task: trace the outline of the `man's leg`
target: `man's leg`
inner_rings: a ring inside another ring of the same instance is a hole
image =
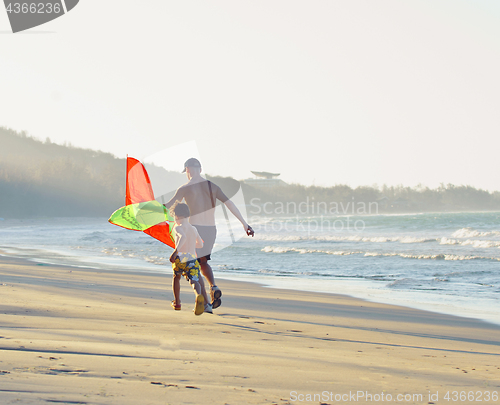
[[[198,259],[202,275],[206,278],[210,285],[211,303],[214,309],[218,308],[221,304],[220,298],[222,294],[220,289],[215,285],[215,282],[212,269],[208,262],[207,257],[203,257]],[[202,280],[201,276],[199,280]]]
[[[209,283],[211,287],[215,285],[215,282],[212,269],[208,262],[206,257],[203,257],[198,259],[201,268],[201,272],[205,278],[206,278]]]

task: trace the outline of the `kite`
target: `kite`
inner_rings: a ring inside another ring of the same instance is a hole
[[[135,158],[127,157],[126,194],[125,206],[115,211],[111,216],[108,221],[113,224],[130,230],[141,231],[175,249],[173,230],[174,220],[167,209],[159,202],[155,200],[150,179],[148,174],[142,163]]]

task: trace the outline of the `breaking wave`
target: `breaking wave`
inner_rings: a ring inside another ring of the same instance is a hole
[[[440,240],[435,238],[416,237],[408,236],[396,236],[392,237],[388,236],[379,236],[363,237],[358,235],[346,236],[332,236],[328,235],[320,236],[310,236],[288,235],[284,236],[278,235],[261,234],[256,237],[256,239],[267,241],[324,241],[343,242],[347,241],[358,242],[384,243],[388,242],[411,243],[419,243],[434,242]]]
[[[312,249],[297,248],[285,247],[267,246],[263,248],[262,247],[261,251],[267,253],[286,253],[293,252],[301,254],[319,253],[335,255],[344,255],[359,254],[364,253],[359,251],[355,252],[339,251],[332,251],[328,250]]]
[[[457,235],[466,235],[467,233],[461,230],[453,233],[451,238],[445,237],[435,238],[407,236],[379,236],[363,237],[358,235],[348,236],[307,236],[289,235],[285,236],[277,235],[260,235],[257,239],[270,242],[295,242],[300,241],[337,242],[349,242],[372,243],[389,243],[389,242],[405,244],[416,244],[433,242],[442,245],[454,245],[469,246],[473,248],[500,248],[500,240],[469,239],[465,239]],[[470,234],[476,237],[495,236],[497,232],[485,232],[471,231]],[[497,234],[500,236],[500,232]]]
[[[441,238],[439,243],[443,245],[455,245],[470,246],[476,248],[496,248],[500,247],[500,241],[484,240],[474,240],[468,239],[463,241],[456,239]]]
[[[500,231],[494,231],[484,232],[472,229],[473,228],[461,228],[453,233],[451,236],[455,238],[464,238],[485,237],[500,237]]]
[[[495,257],[491,257],[471,255],[465,255],[445,254],[441,253],[437,254],[414,254],[398,252],[391,252],[387,253],[363,251],[338,251],[332,250],[310,249],[286,247],[267,246],[261,249],[261,251],[267,253],[273,253],[280,254],[287,253],[310,254],[325,254],[342,256],[355,255],[362,255],[366,257],[398,257],[411,259],[428,260],[450,260],[454,261],[471,260],[483,260],[500,261],[500,258]]]

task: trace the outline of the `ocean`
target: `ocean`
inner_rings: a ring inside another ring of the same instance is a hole
[[[500,212],[470,212],[466,213],[428,213],[395,215],[254,217],[249,221],[256,233],[254,238],[244,236],[242,227],[232,223],[233,236],[220,232],[211,262],[216,278],[257,282],[273,288],[344,294],[372,301],[398,305],[484,320],[500,325]],[[10,255],[34,260],[38,263],[49,263],[114,270],[129,270],[166,274],[165,288],[169,290],[171,269],[168,259],[171,249],[143,233],[126,230],[109,224],[106,218],[49,218],[33,220],[0,220],[0,249]]]

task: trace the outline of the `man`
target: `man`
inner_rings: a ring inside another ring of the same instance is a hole
[[[188,182],[179,188],[171,200],[164,204],[167,209],[171,207],[176,201],[181,201],[184,199],[190,210],[191,214],[189,221],[197,230],[204,242],[203,247],[196,250],[198,260],[201,268],[201,272],[210,284],[210,290],[211,300],[208,301],[202,278],[199,279],[206,302],[212,302],[206,306],[206,312],[212,312],[211,309],[218,308],[221,304],[221,290],[216,286],[212,269],[208,262],[211,258],[211,253],[216,237],[215,208],[217,200],[221,201],[241,223],[247,235],[254,236],[254,231],[247,223],[236,206],[222,191],[216,184],[207,180],[201,176],[201,163],[195,158],[190,158],[185,162],[183,172],[187,174]]]

